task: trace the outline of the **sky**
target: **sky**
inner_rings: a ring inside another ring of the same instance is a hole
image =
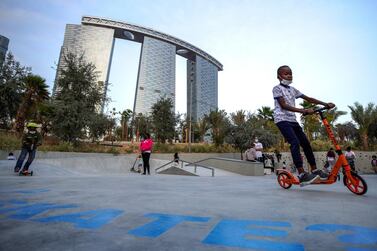
[[[52,90],[56,69],[56,64],[63,41],[66,24],[79,24],[83,15],[103,17],[148,27],[184,40],[207,52],[223,64],[224,70],[219,73],[219,108],[225,110],[228,114],[240,110],[252,112],[263,106],[274,107],[272,88],[277,85],[276,70],[280,65],[289,65],[293,72],[293,86],[306,95],[327,102],[334,102],[339,109],[349,113],[338,120],[344,122],[351,120],[348,106],[358,102],[365,106],[370,102],[377,104],[377,87],[375,76],[377,72],[377,1],[371,0],[257,0],[113,0],[109,1],[81,0],[0,0],[0,34],[10,39],[9,50],[22,65],[32,67],[32,72],[43,77]],[[107,109],[115,107],[117,111],[133,108],[139,58],[141,45],[135,42],[116,39],[109,81],[111,83],[109,95],[112,100]],[[186,60],[177,55],[176,70],[176,112],[186,113]],[[298,100],[296,106],[302,101]]]

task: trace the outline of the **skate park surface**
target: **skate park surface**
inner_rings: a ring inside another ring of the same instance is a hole
[[[37,158],[31,166],[34,172],[33,176],[18,176],[12,171],[16,161],[0,160],[0,250],[331,250],[377,250],[377,175],[362,175],[368,184],[368,193],[362,196],[354,195],[340,182],[330,185],[313,185],[304,187],[294,186],[287,190],[283,189],[278,185],[275,175],[253,176],[245,176],[221,170],[215,168],[215,177],[211,177],[206,169],[197,172],[198,176],[166,175],[155,173],[154,169],[168,161],[151,158],[151,175],[142,175],[128,171],[136,159],[134,155],[115,156],[94,154],[90,155],[72,156],[66,155],[63,160],[57,157]]]

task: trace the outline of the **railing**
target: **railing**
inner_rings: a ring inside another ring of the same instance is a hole
[[[226,158],[214,157],[209,157],[211,158],[207,158],[191,163],[194,164],[195,164],[209,160],[220,160],[224,161],[237,162],[245,162],[241,160],[231,159]]]
[[[175,161],[171,161],[155,169],[155,173],[157,173],[158,170],[174,162]]]
[[[214,168],[203,165],[198,165],[197,163],[193,162],[191,162],[183,160],[179,160],[181,163],[181,168],[183,169],[184,162],[185,163],[189,163],[184,166],[194,166],[194,173],[198,172],[197,171],[197,167],[200,167],[211,170],[212,174],[212,177],[214,177],[214,172],[215,172]],[[169,165],[175,161],[171,161],[155,169],[155,173],[157,173],[158,170],[168,165]]]

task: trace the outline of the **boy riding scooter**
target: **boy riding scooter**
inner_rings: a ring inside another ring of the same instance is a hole
[[[293,79],[292,72],[289,66],[285,65],[278,68],[277,73],[277,77],[281,83],[273,88],[273,95],[275,102],[274,117],[274,121],[284,137],[290,145],[290,148],[294,164],[297,168],[300,185],[303,186],[323,180],[327,179],[328,175],[320,170],[317,169],[314,155],[310,143],[298,122],[297,123],[295,112],[298,112],[307,115],[315,113],[313,109],[303,109],[295,107],[295,99],[302,98],[310,103],[322,105],[329,108],[335,107],[334,103],[326,103],[307,96],[303,94],[291,85]],[[300,152],[300,146],[302,147],[305,155],[310,165],[312,173],[306,172],[303,167],[303,161]]]

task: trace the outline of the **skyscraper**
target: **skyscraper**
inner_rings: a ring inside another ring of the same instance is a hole
[[[86,25],[81,25],[67,24],[65,32],[63,45],[61,48],[55,84],[53,90],[53,94],[56,90],[57,86],[57,80],[60,76],[60,70],[66,67],[64,58],[69,52],[79,56],[83,55],[85,61],[92,63],[96,66],[96,71],[98,71],[98,82],[103,82],[104,86],[102,92],[106,96],[109,73],[113,49],[114,37],[114,30],[105,28]]]
[[[79,56],[83,54],[86,60],[94,64],[100,73],[98,80],[106,84],[102,92],[106,95],[109,74],[115,38],[129,40],[135,42],[142,43],[134,103],[134,114],[142,113],[146,115],[151,111],[151,107],[161,98],[172,98],[175,107],[175,86],[176,54],[187,59],[187,94],[188,98],[187,105],[187,112],[195,121],[201,118],[211,110],[215,110],[218,105],[218,72],[223,69],[223,65],[209,54],[187,42],[167,34],[148,28],[137,25],[91,16],[83,16],[81,25],[67,24],[64,40],[60,55],[55,84],[54,91],[58,88],[56,84],[64,65],[64,56],[68,52],[73,52]]]
[[[187,62],[187,98],[188,116],[191,116],[192,120],[196,122],[202,118],[212,110],[216,110],[218,106],[218,70],[216,66],[201,57],[196,55],[196,62],[189,60]],[[190,107],[193,107],[191,112]]]
[[[174,45],[155,39],[148,37],[144,37],[140,59],[137,86],[136,85],[134,112],[137,114],[141,113],[146,114],[150,112],[152,106],[162,97],[172,99],[173,103],[175,102],[175,66],[176,48]]]
[[[0,65],[2,65],[5,59],[8,48],[9,43],[9,39],[7,37],[0,35]]]

